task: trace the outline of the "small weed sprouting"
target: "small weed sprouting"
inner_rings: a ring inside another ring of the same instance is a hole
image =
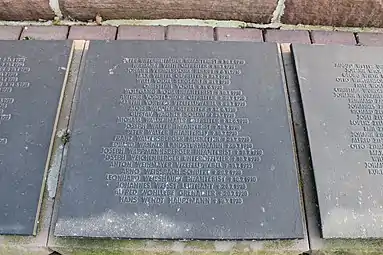
[[[56,26],[61,24],[61,22],[60,18],[57,17],[56,16],[52,22],[53,23],[51,24]]]
[[[62,134],[61,139],[61,140],[64,145],[68,143],[70,139],[70,133],[67,131],[66,131]]]

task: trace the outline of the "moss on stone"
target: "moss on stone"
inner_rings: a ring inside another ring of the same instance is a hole
[[[252,255],[254,254],[255,255],[296,255],[300,254],[299,252],[283,251],[269,251],[262,250],[258,251],[254,252],[256,253],[252,253]]]
[[[163,240],[147,240],[143,241],[145,242],[147,248],[152,248],[152,247],[164,249],[168,249],[173,245],[175,241]]]
[[[168,250],[164,250],[159,247],[143,248],[139,249],[131,248],[123,247],[125,246],[111,248],[110,246],[96,247],[83,246],[83,247],[64,246],[55,248],[53,249],[65,255],[182,255],[249,255],[297,255],[301,253],[297,251],[273,250],[253,250],[249,248],[245,245],[236,246],[235,250],[225,251],[218,251],[211,249],[207,250],[202,248],[205,242],[201,241],[193,241],[194,246],[191,246],[196,250],[174,251]],[[288,244],[285,243],[278,247],[280,247]],[[240,247],[245,249],[237,249]],[[214,243],[210,241],[209,243]]]
[[[214,241],[189,241],[185,242],[185,247],[188,248],[210,250],[215,250],[215,248]]]
[[[39,249],[35,249],[31,250],[26,248],[26,247],[21,246],[17,246],[1,245],[0,248],[0,255],[42,255],[51,253],[49,251],[44,249],[44,248]]]
[[[156,251],[148,250],[144,251],[140,250],[118,250],[98,249],[79,249],[74,251],[70,249],[58,249],[56,250],[64,255],[172,255],[179,254],[179,253],[168,251]]]
[[[237,252],[246,252],[251,251],[251,246],[250,248],[251,241],[239,241],[237,242],[236,242],[234,247],[233,248],[234,251]]]
[[[373,239],[368,239],[364,240],[360,239],[329,239],[325,241],[325,248],[322,250],[325,251],[340,252],[345,251],[350,253],[351,252],[359,252],[359,254],[363,254],[363,252],[379,252],[383,255],[383,240]]]
[[[271,253],[243,252],[219,252],[213,251],[208,252],[194,251],[179,252],[169,251],[160,251],[162,252],[154,251],[114,251],[116,252],[111,251],[107,251],[103,250],[104,251],[96,250],[81,250],[83,251],[78,251],[71,253],[68,254],[73,255],[182,255],[236,255],[282,255],[282,253]],[[285,254],[283,252],[283,255],[293,255],[289,253]],[[67,255],[67,252],[62,254]],[[298,254],[293,254],[296,255]]]
[[[288,250],[294,246],[294,240],[269,241],[265,242],[264,250],[252,250],[250,241],[232,242],[234,244],[232,248],[225,250],[217,250],[217,243],[222,241],[172,241],[150,240],[122,240],[100,239],[91,239],[87,238],[82,239],[74,238],[55,238],[54,245],[50,247],[54,250],[60,252],[64,255],[107,255],[144,255],[148,254],[153,255],[175,255],[179,254],[186,255],[267,255],[297,255],[301,252]],[[173,249],[173,245],[177,242],[181,242],[185,245],[182,250],[177,251]]]
[[[146,246],[146,241],[144,240],[121,240],[105,239],[83,238],[55,238],[55,242],[60,245],[72,247],[84,247],[91,248],[114,249],[118,248],[119,249],[127,248],[128,249],[136,249],[145,248]]]
[[[119,252],[124,252],[121,254],[129,254],[132,252],[139,254],[146,254],[149,249],[152,254],[158,254],[177,253],[177,251],[171,251],[172,246],[175,241],[149,240],[121,240],[105,239],[83,238],[55,238],[55,245],[52,246],[53,250],[57,245],[57,249],[68,247],[70,247],[75,250],[77,248],[81,249],[86,247],[86,251],[93,251],[98,250],[100,253],[102,249],[103,250]],[[208,254],[209,251],[216,253],[214,243],[213,241],[184,241],[185,249],[193,250],[187,252],[197,252],[196,254],[204,253],[202,254]]]
[[[267,249],[274,249],[272,250],[284,249],[289,248],[294,246],[294,240],[278,240],[276,241],[266,241],[264,245],[264,248]]]
[[[34,236],[23,236],[13,235],[9,235],[7,236],[3,236],[3,242],[6,244],[13,245],[17,245],[28,244],[33,242],[35,238]]]
[[[314,255],[379,255],[383,254],[383,240],[371,239],[361,240],[363,239],[327,239],[324,244],[324,248],[318,251],[313,252]]]

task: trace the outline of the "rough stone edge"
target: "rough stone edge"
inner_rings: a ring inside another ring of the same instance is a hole
[[[321,237],[320,218],[315,185],[315,181],[311,161],[311,157],[304,116],[295,66],[294,58],[292,54],[290,43],[282,44],[282,49],[284,61],[292,108],[292,113],[294,124],[298,153],[302,182],[301,184],[303,189],[307,227],[309,235],[310,250],[313,255],[376,255],[383,254],[383,239],[372,240],[352,239],[324,239]]]
[[[63,255],[88,255],[92,254],[96,255],[107,254],[132,254],[136,255],[151,254],[190,254],[196,255],[231,254],[238,254],[281,255],[296,255],[301,254],[309,249],[307,231],[304,226],[304,239],[292,240],[279,240],[265,241],[261,240],[249,241],[182,241],[144,240],[129,240],[78,238],[54,237],[54,228],[57,217],[60,191],[62,185],[65,167],[65,155],[61,166],[59,182],[57,190],[50,232],[48,246],[52,250],[58,252]],[[82,57],[73,98],[73,104],[70,111],[72,116],[76,110],[76,104],[79,98],[79,88],[85,66],[85,61],[90,41],[86,41]],[[68,127],[73,126],[73,118],[69,117]],[[279,54],[281,66],[281,70],[283,73],[283,68],[281,56]],[[66,148],[64,148],[64,156],[65,154]]]
[[[68,78],[68,70],[71,64],[73,52],[73,44],[68,57],[67,71],[64,77],[61,93],[57,108],[55,121],[53,127],[52,134],[47,157],[41,190],[41,195],[38,207],[35,227],[34,232],[35,236],[2,235],[0,235],[0,255],[35,255],[43,255],[52,253],[47,246],[48,237],[53,209],[54,197],[53,198],[49,196],[48,186],[50,185],[49,181],[51,168],[54,163],[57,149],[57,145],[54,141],[58,127],[58,120],[62,107],[62,103]]]

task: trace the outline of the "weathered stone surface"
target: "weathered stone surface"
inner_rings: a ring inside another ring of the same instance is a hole
[[[19,0],[15,1],[9,0],[0,0],[0,20],[37,20],[42,19],[49,20],[54,18],[54,13],[49,5],[49,0]]]
[[[60,202],[60,208],[55,230],[57,236],[187,239],[262,239],[303,238],[303,230],[296,169],[292,145],[283,74],[276,44],[150,41],[118,41],[104,42],[91,42],[86,61],[86,68],[80,89],[68,152],[68,156]],[[218,74],[230,71],[231,75],[200,75],[211,70]]]
[[[219,41],[245,41],[262,42],[263,40],[262,30],[258,29],[248,28],[222,28],[218,27],[220,28],[216,28],[216,34],[217,38],[215,38]]]
[[[161,26],[119,26],[118,29],[117,40],[164,40],[165,38],[165,27]]]
[[[262,240],[240,241],[218,241],[206,240],[200,241],[196,240],[190,241],[184,240],[180,241],[176,240],[134,240],[120,239],[73,238],[53,237],[49,237],[49,247],[53,250],[59,252],[60,255],[108,255],[112,254],[125,255],[177,255],[181,254],[186,255],[226,255],[230,254],[241,255],[300,255],[309,250],[307,239],[303,240]],[[371,255],[366,253],[362,255]]]
[[[356,44],[356,40],[354,35],[352,32],[340,31],[311,31],[311,36],[313,45],[314,44],[333,44],[350,45],[354,45]]]
[[[46,166],[58,105],[65,76],[71,47],[71,41],[52,42],[44,41],[4,41],[0,43],[2,73],[1,71],[0,110],[1,121],[0,127],[0,234],[11,234],[30,235],[35,234],[36,217],[39,213],[42,185],[44,181]]]
[[[356,34],[360,44],[360,45],[365,46],[383,46],[383,33],[368,33],[365,32],[361,33]]]
[[[234,2],[230,0],[212,0],[208,1],[192,0],[185,0],[163,1],[159,0],[153,1],[147,1],[133,0],[129,1],[111,0],[94,1],[72,0],[59,0],[61,8],[64,14],[80,20],[85,20],[94,19],[98,12],[104,19],[158,19],[169,18],[173,19],[196,18],[200,19],[235,20],[240,20],[259,23],[266,23],[270,22],[274,10],[276,6],[277,1],[273,0],[238,0]]]
[[[321,220],[322,234],[324,238],[383,238],[383,217],[382,212],[383,188],[382,184],[383,170],[383,143],[382,139],[383,113],[383,95],[381,77],[383,73],[383,57],[379,53],[382,49],[375,48],[331,45],[325,46],[293,45],[293,49],[305,116],[318,197]]]
[[[116,37],[117,32],[117,28],[113,26],[71,26],[69,32],[68,39],[77,40],[114,40]]]
[[[308,0],[285,0],[285,6],[284,13],[281,20],[283,23],[290,24],[324,25],[334,26],[379,27],[383,26],[383,7],[380,0],[359,1],[353,0],[320,0],[316,1]]]
[[[27,27],[24,27],[23,31],[20,37],[22,39],[28,38],[34,40],[63,40],[67,39],[68,32],[69,28],[68,26],[31,26]]]
[[[172,25],[167,27],[167,35],[166,39],[171,40],[186,40],[205,41],[213,41],[214,39],[214,31],[212,27],[204,26],[184,26]]]
[[[18,40],[22,31],[22,27],[20,26],[0,26],[0,40]]]
[[[270,29],[265,31],[264,36],[265,42],[289,43],[296,43],[309,44],[311,43],[309,35],[309,32],[304,30],[280,30]]]

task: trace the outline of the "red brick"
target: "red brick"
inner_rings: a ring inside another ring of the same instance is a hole
[[[20,26],[0,26],[0,40],[18,40],[20,36],[22,29],[22,27]]]
[[[312,38],[312,42],[315,44],[334,44],[351,45],[355,45],[356,43],[354,35],[352,32],[334,31],[312,31],[311,34]]]
[[[322,25],[344,27],[383,27],[383,6],[381,0],[301,0],[284,0],[284,12],[281,18],[281,23],[288,24]]]
[[[165,38],[165,28],[161,26],[121,26],[118,28],[118,32],[117,39],[120,40],[164,40]]]
[[[65,40],[67,37],[69,27],[65,26],[30,26],[24,28],[20,38],[22,39],[26,37],[29,37],[33,39],[40,40]]]
[[[262,42],[263,40],[262,31],[258,29],[244,28],[216,28],[216,33],[218,42],[219,41],[247,41]]]
[[[117,28],[112,26],[74,26],[70,27],[68,39],[90,40],[114,40],[117,32]]]
[[[308,31],[300,30],[267,30],[265,33],[265,41],[268,42],[288,43],[292,43],[309,44],[311,43]]]
[[[383,46],[383,33],[358,33],[359,43],[363,46]]]
[[[10,0],[0,0],[0,20],[12,20],[16,21],[29,20],[37,20],[41,19],[46,20],[51,20],[56,16],[50,5],[50,2],[47,0],[18,0],[14,1]]]
[[[196,26],[168,26],[167,37],[168,40],[197,40],[208,41],[212,41],[214,40],[213,29],[212,27]]]
[[[277,0],[242,0],[238,1],[228,0],[163,0],[150,1],[128,0],[59,0],[61,10],[65,17],[69,16],[75,19],[85,21],[96,18],[95,17],[98,12],[105,20],[118,19],[195,19],[236,20],[264,24],[270,22],[277,4]],[[13,7],[18,2],[24,2],[32,0],[0,0],[0,2],[5,2]],[[48,4],[49,0],[43,0]]]

